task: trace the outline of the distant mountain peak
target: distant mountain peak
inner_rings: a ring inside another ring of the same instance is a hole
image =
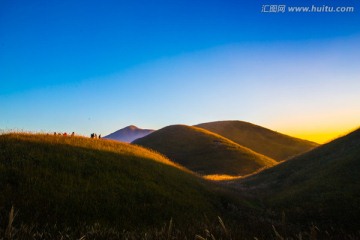
[[[141,129],[134,125],[130,125],[126,127],[116,131],[104,137],[105,138],[119,141],[123,142],[127,142],[129,143],[139,138],[146,136],[154,131],[155,130],[149,129]]]
[[[134,125],[130,125],[124,128],[125,129],[130,129],[132,130],[141,129]]]

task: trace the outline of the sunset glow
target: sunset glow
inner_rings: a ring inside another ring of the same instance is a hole
[[[300,132],[285,132],[288,134],[292,136],[316,142],[317,143],[323,144],[331,141],[337,138],[345,135],[351,131],[341,129],[337,131],[334,131],[326,132],[326,130],[322,131],[316,131],[304,132],[306,131]]]
[[[114,4],[104,3],[100,8],[97,2],[63,5],[56,3],[48,3],[36,9],[28,2],[9,1],[1,7],[0,57],[0,77],[2,85],[0,91],[0,129],[49,132],[58,131],[76,132],[85,135],[95,132],[105,135],[123,127],[133,124],[143,128],[158,129],[168,125],[180,123],[190,125],[211,121],[235,119],[251,122],[280,132],[323,143],[357,127],[360,119],[360,50],[358,46],[360,39],[360,29],[356,15],[349,13],[340,16],[316,14],[304,16],[298,14],[268,15],[260,12],[261,6],[257,3],[223,3],[212,1],[205,5],[198,3],[185,4],[161,3],[161,10],[153,4],[146,3],[140,8],[135,4]],[[86,7],[87,11],[78,11]],[[171,14],[175,11],[181,15]]]

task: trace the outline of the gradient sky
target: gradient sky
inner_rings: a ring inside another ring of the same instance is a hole
[[[355,6],[355,13],[261,13],[262,4],[278,4],[278,0],[234,1],[219,0],[145,1],[72,1],[64,0],[42,1],[0,0],[0,129],[4,131],[10,130],[75,132],[86,135],[95,132],[105,135],[131,124],[144,128],[158,129],[167,125],[181,123],[190,125],[210,121],[234,119],[248,121],[288,134],[320,142],[324,142],[360,126],[360,2],[356,0],[285,0],[280,3],[289,6]]]

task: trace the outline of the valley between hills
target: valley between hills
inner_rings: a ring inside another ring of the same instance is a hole
[[[0,136],[0,239],[356,239],[360,238],[358,215],[360,210],[360,128],[324,145],[285,135],[260,126],[241,121],[218,121],[191,126],[183,125],[171,125],[158,130],[142,129],[132,126],[121,129],[101,139],[94,139],[78,136],[61,136],[49,134],[23,133],[5,133]]]

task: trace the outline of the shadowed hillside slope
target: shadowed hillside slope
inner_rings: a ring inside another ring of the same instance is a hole
[[[276,164],[274,160],[256,153],[229,140],[221,136],[200,128],[192,127],[184,125],[172,125],[154,132],[146,137],[135,140],[133,143],[153,149],[165,155],[174,161],[191,170],[204,175],[215,174],[238,175],[243,175],[251,173],[259,169],[272,166]]]
[[[153,132],[155,130],[147,129],[141,129],[133,125],[129,125],[131,126],[126,127],[108,135],[103,138],[115,140],[123,142],[127,142],[129,143],[137,139],[145,136]]]
[[[205,186],[204,181],[189,171],[178,166],[161,155],[140,147],[115,141],[61,136],[24,134],[6,134],[0,136],[0,211],[1,219],[6,219],[12,205],[17,212],[16,221],[31,224],[52,224],[76,226],[81,223],[92,224],[97,222],[122,228],[143,227],[163,224],[172,218],[181,223],[192,222],[188,219],[195,219],[206,214],[211,216],[217,214],[214,205],[218,204],[216,196]],[[4,225],[5,221],[0,222]]]
[[[246,122],[240,121],[220,121],[216,122],[212,122],[200,124],[196,126],[218,134],[254,151],[269,157],[277,161],[281,161],[310,150],[319,145],[319,144],[312,142],[292,137],[273,131],[269,129]]]
[[[347,227],[360,229],[360,225],[358,218],[360,210],[360,129],[302,155],[282,163],[274,167],[242,180],[235,181],[231,184],[242,189],[247,188],[263,198],[265,202],[271,206],[285,209],[291,216],[290,218],[323,222],[338,224]]]

